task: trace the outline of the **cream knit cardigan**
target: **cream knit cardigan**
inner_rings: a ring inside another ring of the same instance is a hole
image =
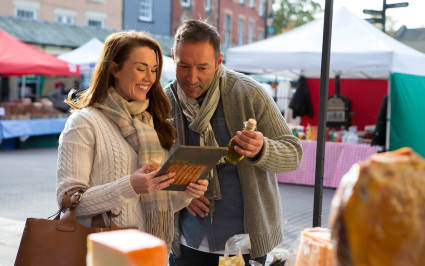
[[[141,197],[135,192],[130,183],[130,175],[138,168],[137,154],[120,133],[120,129],[97,108],[89,107],[74,112],[67,120],[65,128],[59,137],[57,180],[57,195],[58,205],[62,200],[64,193],[74,187],[83,186],[88,187],[77,209],[77,218],[82,224],[90,225],[91,216],[111,210],[115,214],[121,213],[113,220],[117,225],[123,227],[136,227],[144,231],[143,212],[140,201]],[[170,193],[172,197],[173,208],[176,212],[190,203],[191,198],[186,192],[163,191],[159,193]]]

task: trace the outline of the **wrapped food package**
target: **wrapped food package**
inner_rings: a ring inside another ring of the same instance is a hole
[[[310,228],[304,229],[301,233],[301,237],[296,258],[295,266],[336,266],[335,252],[334,245],[335,247],[334,241],[331,240],[331,234],[329,229],[316,227],[317,228]]]
[[[342,178],[341,183],[335,194],[331,204],[331,210],[329,223],[332,233],[332,237],[337,243],[337,258],[339,265],[349,266],[354,265],[383,266],[399,265],[420,266],[424,265],[425,259],[425,160],[409,148],[403,148],[396,151],[381,153],[372,156],[366,161],[354,165],[346,175]]]
[[[167,248],[165,242],[154,236],[135,229],[128,229],[124,230],[118,230],[89,234],[87,241],[88,252],[87,255],[87,266],[136,266],[166,266],[168,262],[168,257]]]

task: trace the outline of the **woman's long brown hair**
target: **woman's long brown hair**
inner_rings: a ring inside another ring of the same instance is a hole
[[[69,94],[67,102],[73,109],[81,109],[85,107],[91,106],[95,103],[101,103],[106,96],[108,88],[115,85],[115,79],[111,72],[112,67],[114,62],[118,65],[118,69],[121,69],[124,63],[128,58],[133,48],[141,47],[148,47],[152,49],[157,56],[159,66],[156,75],[156,80],[147,94],[149,101],[148,111],[152,115],[155,129],[162,147],[169,150],[175,142],[176,136],[176,131],[169,121],[171,107],[167,97],[164,92],[160,80],[163,64],[162,51],[158,42],[146,34],[137,32],[119,32],[111,34],[106,40],[103,51],[94,71],[91,82],[90,87],[86,90],[78,94],[75,99],[71,99],[71,93]]]

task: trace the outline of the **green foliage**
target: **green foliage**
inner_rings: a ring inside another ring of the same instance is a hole
[[[279,8],[276,10],[274,12],[273,26],[276,34],[278,34],[286,31],[306,23],[313,20],[316,14],[322,11],[320,4],[315,2],[312,0],[280,0]]]

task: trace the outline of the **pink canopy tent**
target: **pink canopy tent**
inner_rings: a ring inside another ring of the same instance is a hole
[[[41,50],[20,41],[0,29],[0,75],[7,76],[36,75],[45,75],[52,76],[50,75],[63,76],[79,76],[80,72],[79,67],[73,64],[68,63],[52,55],[48,54]]]

